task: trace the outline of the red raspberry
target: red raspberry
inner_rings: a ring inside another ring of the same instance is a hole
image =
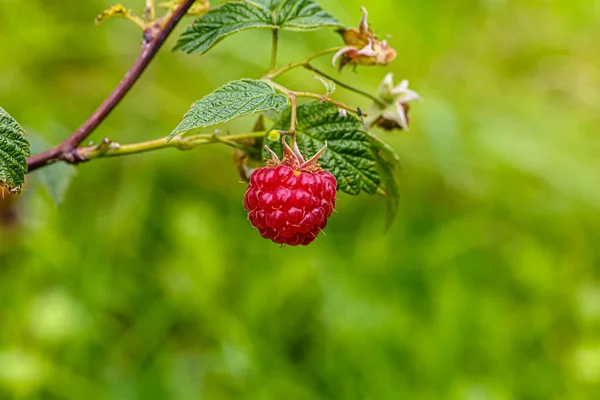
[[[325,149],[325,147],[310,160],[305,163],[298,151],[293,152],[284,141],[284,159],[280,162],[275,154],[271,152],[273,159],[269,161],[267,166],[260,168],[253,172],[249,185],[244,198],[244,208],[249,212],[248,217],[252,225],[258,229],[262,237],[270,239],[275,243],[293,245],[309,245],[327,225],[327,219],[331,214],[335,206],[336,198],[336,179],[332,174],[320,168],[315,162]]]

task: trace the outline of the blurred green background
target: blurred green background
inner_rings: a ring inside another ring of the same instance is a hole
[[[411,110],[412,128],[409,133],[378,133],[395,147],[403,160],[403,194],[399,216],[388,235],[384,235],[385,201],[379,197],[339,195],[337,212],[319,240],[307,248],[280,247],[262,239],[247,221],[242,201],[244,190],[225,146],[201,147],[187,153],[173,150],[83,164],[58,208],[32,174],[25,192],[15,206],[16,222],[5,221],[0,231],[0,399],[600,399],[600,51],[600,2],[596,0],[549,1],[535,0],[377,0],[320,0],[321,5],[349,26],[358,24],[361,4],[369,7],[371,25],[398,50],[398,59],[387,67],[343,71],[341,78],[371,91],[389,70],[406,79],[426,99]],[[76,2],[0,0],[0,104],[28,130],[54,145],[80,125],[115,86],[140,52],[140,35],[135,26],[122,20],[109,20],[97,28],[92,21],[112,0],[89,0]],[[227,39],[205,56],[170,53],[175,34],[118,109],[93,134],[95,142],[105,136],[124,143],[168,135],[192,102],[231,79],[260,76],[268,65],[269,35],[267,31],[248,31]],[[329,29],[307,34],[282,33],[280,65],[342,42]],[[320,83],[302,70],[281,81],[292,88],[319,90]],[[368,109],[364,100],[339,88],[336,97]],[[244,119],[227,126],[233,132],[246,132],[253,121]],[[130,0],[124,4],[141,12],[144,1]],[[314,63],[334,74],[327,57]]]

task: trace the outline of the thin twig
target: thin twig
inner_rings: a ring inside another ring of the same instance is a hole
[[[335,100],[334,100],[327,96],[309,92],[294,92],[297,97],[310,98],[314,99],[334,105],[339,108],[349,111],[355,114],[359,113],[358,109],[347,105]],[[366,116],[368,115],[361,111],[361,116]]]
[[[297,116],[297,110],[296,95],[293,91],[288,94],[291,104],[291,115],[290,130],[293,140],[294,140],[296,130]]]
[[[328,96],[309,92],[292,91],[281,85],[276,83],[269,79],[263,78],[262,80],[272,86],[276,90],[283,94],[287,95],[289,98],[292,92],[296,98],[300,97],[305,98],[310,98],[329,103],[341,108],[359,115],[359,110],[337,101],[332,99]],[[361,111],[360,113],[363,117],[368,115]]]
[[[305,59],[297,62],[293,62],[273,72],[270,72],[262,78],[271,80],[295,68],[302,67],[307,63],[318,57],[339,51],[343,47],[334,47],[336,48],[331,48],[320,51]]]
[[[146,6],[144,14],[146,20],[149,21],[154,21],[155,19],[155,4],[154,0],[146,0]]]
[[[337,79],[313,66],[309,62],[302,65],[304,68],[313,72],[333,82],[339,86],[356,93],[366,97],[372,100],[380,106],[384,107],[387,105],[383,101],[374,96],[367,92],[360,89],[356,88]]]
[[[276,67],[277,63],[278,46],[279,38],[279,30],[277,29],[273,29],[272,34],[272,40],[271,57],[269,71],[274,71]]]
[[[28,159],[28,173],[49,164],[62,160],[72,163],[77,163],[87,160],[78,150],[77,146],[85,140],[100,124],[120,102],[125,96],[147,67],[176,25],[192,6],[195,0],[184,0],[173,13],[151,40],[146,44],[137,60],[114,90],[88,119],[68,138],[60,144],[39,154],[33,156]]]
[[[248,133],[232,135],[199,134],[182,137],[178,136],[167,142],[165,137],[157,139],[143,142],[122,145],[106,139],[101,143],[93,146],[81,147],[77,151],[89,160],[99,158],[116,157],[142,153],[168,148],[175,148],[181,150],[189,150],[197,146],[201,145],[217,143],[223,143],[235,147],[238,142],[243,142],[249,139],[265,137],[266,131],[259,131]]]

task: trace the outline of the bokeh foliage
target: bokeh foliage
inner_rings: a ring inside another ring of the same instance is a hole
[[[600,7],[590,0],[556,1],[515,0],[447,1],[384,0],[373,2],[322,0],[321,5],[345,24],[355,25],[361,4],[369,7],[370,21],[379,33],[389,32],[400,57],[390,66],[397,79],[407,78],[426,100],[411,109],[412,128],[409,133],[382,133],[403,159],[402,201],[397,221],[384,237],[385,203],[379,197],[341,195],[325,235],[308,248],[280,248],[260,238],[244,217],[243,192],[227,148],[214,146],[183,153],[171,151],[82,164],[61,206],[55,207],[32,173],[17,206],[17,221],[0,232],[0,398],[39,399],[398,399],[592,399],[600,393],[600,116],[600,56],[596,48],[600,31]],[[134,26],[115,19],[95,28],[92,19],[112,2],[105,0],[67,2],[0,0],[0,104],[28,130],[55,144],[79,125],[111,90],[138,54],[140,37]],[[164,136],[171,131],[192,102],[232,79],[261,76],[268,64],[268,31],[249,31],[229,38],[204,57],[162,51],[140,82],[93,136],[128,142]],[[304,34],[282,32],[281,64],[342,42],[328,30]],[[388,69],[344,71],[342,77],[374,90]],[[289,87],[321,84],[304,71],[298,71],[285,82]],[[226,127],[237,132],[250,129],[251,120],[241,120]],[[362,99],[345,94],[347,103],[367,106]],[[325,69],[329,60],[316,63]]]

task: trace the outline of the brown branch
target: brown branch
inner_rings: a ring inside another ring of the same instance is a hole
[[[152,33],[152,27],[146,31],[144,37],[150,36],[150,40],[144,44],[142,52],[133,65],[118,85],[98,108],[73,134],[57,146],[31,157],[27,160],[29,172],[58,161],[63,161],[74,163],[85,161],[85,157],[78,152],[77,148],[100,124],[120,102],[142,74],[179,21],[193,4],[195,0],[184,0],[162,26]]]

